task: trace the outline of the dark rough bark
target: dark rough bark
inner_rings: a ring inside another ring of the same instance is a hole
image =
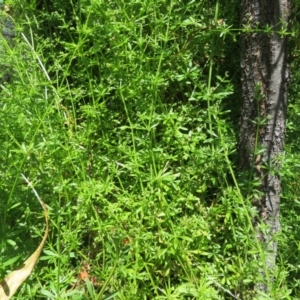
[[[241,25],[251,28],[248,33],[244,33],[242,39],[241,69],[242,93],[243,102],[240,123],[240,131],[239,152],[240,166],[241,170],[247,170],[258,178],[260,182],[261,197],[252,201],[257,208],[259,217],[253,221],[257,236],[265,251],[265,264],[272,278],[277,252],[277,243],[274,239],[274,235],[279,231],[280,178],[277,171],[280,167],[279,157],[283,150],[285,130],[287,102],[287,87],[289,80],[289,69],[287,61],[287,37],[279,35],[278,31],[287,26],[290,5],[289,0],[242,0]],[[258,290],[268,291],[266,284],[258,284]],[[260,32],[267,26],[271,28],[270,34]],[[267,226],[267,230],[261,231],[261,223]]]
[[[15,36],[14,24],[12,19],[8,13],[8,7],[4,6],[0,6],[1,11],[5,13],[0,17],[0,30],[1,34],[0,43],[0,53],[2,60],[1,58],[0,71],[0,84],[2,84],[10,80],[12,75],[11,73],[11,69],[9,65],[9,63],[5,62],[7,57],[7,46],[8,44],[11,48],[13,45],[13,39]]]

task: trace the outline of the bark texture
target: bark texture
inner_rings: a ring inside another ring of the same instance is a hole
[[[240,123],[239,158],[241,170],[248,170],[259,178],[260,184],[261,197],[253,199],[253,203],[257,208],[259,217],[253,221],[259,241],[261,242],[265,251],[265,265],[271,275],[274,269],[277,251],[277,243],[274,239],[274,235],[279,231],[280,178],[277,171],[280,167],[279,157],[283,150],[284,142],[287,104],[287,88],[289,80],[289,69],[287,59],[287,36],[282,36],[277,32],[287,26],[290,6],[289,0],[242,0],[241,22],[243,27],[251,28],[248,33],[244,33],[241,42],[241,70],[242,94],[243,102]],[[260,284],[257,289],[268,292],[268,287],[264,284]],[[270,33],[263,33],[259,30],[264,30],[267,26],[271,28]],[[267,230],[261,230],[262,224],[266,225]]]
[[[13,40],[15,36],[15,30],[13,21],[10,15],[9,14],[10,12],[8,7],[6,6],[1,5],[0,8],[3,13],[4,14],[0,16],[0,30],[1,34],[0,43],[0,55],[2,59],[1,58],[0,69],[0,84],[7,82],[11,79],[12,74],[10,64],[8,58],[7,50],[7,46],[8,44],[11,48],[13,45]]]

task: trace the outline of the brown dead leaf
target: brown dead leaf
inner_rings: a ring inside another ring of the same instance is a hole
[[[30,182],[26,178],[26,181],[31,187],[38,198],[43,208],[44,212],[46,225],[46,229],[42,240],[40,244],[35,251],[23,264],[20,268],[14,271],[9,274],[1,281],[0,286],[0,300],[8,300],[12,297],[23,282],[28,278],[32,271],[40,255],[47,238],[49,229],[48,219],[48,215],[46,206],[42,199],[39,197],[37,193],[32,186]]]

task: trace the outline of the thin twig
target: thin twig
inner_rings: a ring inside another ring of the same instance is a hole
[[[35,195],[40,202],[42,206],[43,207],[44,207],[44,203],[40,197],[30,181],[21,173],[21,175],[28,185],[33,191]]]
[[[228,290],[226,289],[211,277],[212,276],[207,275],[207,276],[211,281],[225,292],[235,299],[240,300],[240,298],[239,298],[234,295]]]
[[[50,76],[48,74],[41,60],[37,54],[35,50],[32,45],[31,45],[26,37],[22,32],[21,34],[22,36],[31,49],[35,55],[44,73],[46,77],[49,81],[50,83],[51,81]]]

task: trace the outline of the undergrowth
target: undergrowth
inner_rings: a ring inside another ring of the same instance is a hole
[[[16,38],[12,47],[1,36],[1,63],[11,79],[1,85],[0,125],[1,155],[0,273],[2,277],[21,263],[38,244],[43,234],[43,215],[21,173],[26,174],[47,205],[50,217],[50,234],[41,258],[32,275],[23,285],[17,299],[253,299],[250,289],[257,281],[268,280],[260,277],[258,255],[261,249],[254,237],[251,219],[255,212],[245,191],[249,183],[237,176],[236,165],[238,110],[240,103],[239,86],[238,35],[229,29],[238,25],[238,1],[209,3],[205,1],[165,1],[161,0],[133,1],[11,1],[15,17]],[[298,274],[298,231],[293,229],[297,223],[298,199],[291,208],[287,201],[298,194],[295,160],[299,156],[295,141],[289,141],[286,149],[291,149],[282,171],[284,191],[282,209],[282,231],[279,238],[280,254],[274,282],[269,282],[273,299],[289,299],[290,291],[298,289],[299,279],[290,280],[287,273]],[[293,252],[289,240],[293,232]],[[298,104],[295,100],[293,107],[298,112]],[[300,127],[295,123],[295,132]]]

